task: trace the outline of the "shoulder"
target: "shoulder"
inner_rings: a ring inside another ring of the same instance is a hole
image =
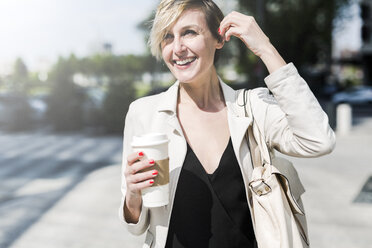
[[[125,127],[137,131],[133,131],[134,133],[139,132],[144,129],[146,126],[151,124],[153,117],[157,111],[157,104],[162,98],[163,92],[158,94],[149,96],[142,97],[137,99],[130,104],[125,118]]]
[[[270,106],[271,105],[278,105],[277,101],[273,95],[269,90],[269,89],[264,87],[260,87],[251,90],[251,95],[250,95],[252,107],[257,108],[264,107],[266,108]]]
[[[166,108],[175,108],[174,101],[177,97],[178,88],[178,84],[174,83],[165,91],[154,95],[142,97],[137,99],[130,104],[128,111],[128,115],[130,116],[134,114],[137,116],[151,116],[156,113],[160,110]]]
[[[165,101],[167,100],[167,99],[166,95],[171,88],[175,86],[173,84],[172,86],[167,89],[169,90],[154,95],[146,96],[139,98],[132,102],[129,106],[129,111],[137,111],[146,110],[146,112],[150,111],[155,110]]]
[[[140,123],[145,123],[151,121],[152,117],[157,111],[157,107],[162,98],[162,97],[164,93],[159,93],[159,94],[148,96],[142,97],[137,99],[130,104],[126,117],[128,120],[132,120],[133,123],[136,123],[136,125],[140,125]]]
[[[281,118],[283,113],[280,108],[276,99],[271,93],[268,88],[260,87],[261,88],[256,88],[251,91],[250,98],[250,102],[252,113],[254,117],[256,123],[257,123],[260,130],[263,131],[268,118],[270,119],[275,118]]]
[[[132,111],[139,111],[145,109],[149,110],[150,109],[156,109],[156,108],[158,105],[164,94],[164,92],[154,95],[141,97],[137,99],[130,104],[129,109]]]

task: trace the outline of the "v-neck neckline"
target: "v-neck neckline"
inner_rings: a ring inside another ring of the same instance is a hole
[[[201,168],[204,173],[208,178],[209,180],[213,179],[219,170],[220,166],[221,168],[221,163],[223,160],[223,159],[227,152],[231,142],[232,142],[231,137],[232,136],[230,136],[227,144],[222,154],[219,162],[217,167],[216,168],[211,174],[206,171],[203,165],[200,161],[196,154],[191,147],[187,141],[186,140],[187,146],[187,147],[193,154]]]

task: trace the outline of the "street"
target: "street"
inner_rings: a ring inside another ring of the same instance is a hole
[[[18,133],[10,134],[0,133],[0,220],[0,247],[8,247],[31,227],[40,220],[40,218],[57,204],[59,200],[64,198],[66,194],[76,187],[91,172],[100,168],[120,163],[121,159],[122,142],[121,137],[87,137],[79,134],[67,135],[36,133]]]
[[[89,136],[70,134],[59,135],[44,133],[0,133],[0,248],[45,248],[84,247],[135,248],[140,247],[144,236],[136,237],[130,235],[118,220],[117,213],[120,200],[120,167],[122,143],[121,137]],[[290,158],[298,169],[301,178],[306,189],[303,199],[308,218],[309,234],[312,248],[370,248],[372,243],[372,201],[372,192],[359,193],[372,174],[372,152],[372,117],[362,116],[355,120],[351,133],[337,137],[337,144],[333,153],[324,157],[308,159],[298,158]]]

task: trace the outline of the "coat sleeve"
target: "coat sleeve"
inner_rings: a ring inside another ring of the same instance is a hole
[[[335,134],[329,125],[327,116],[305,81],[299,74],[293,63],[289,63],[271,74],[265,78],[265,82],[272,93],[270,96],[268,89],[262,88],[257,89],[252,97],[256,100],[256,104],[262,107],[257,107],[253,114],[259,123],[260,129],[264,129],[265,140],[268,146],[288,155],[300,157],[316,157],[330,153],[334,149],[335,143]],[[261,110],[257,114],[257,109]]]
[[[135,113],[135,108],[133,102],[129,107],[128,112],[126,116],[125,121],[123,140],[122,166],[121,175],[122,178],[121,183],[121,189],[122,197],[120,206],[119,211],[119,218],[121,221],[127,228],[129,232],[135,235],[140,235],[144,233],[147,229],[149,225],[149,209],[143,206],[142,207],[140,217],[138,223],[135,224],[127,222],[124,217],[124,206],[126,191],[126,182],[124,174],[125,169],[127,165],[127,157],[132,151],[130,144],[133,136],[136,135],[135,130],[135,124],[136,126],[134,111]]]

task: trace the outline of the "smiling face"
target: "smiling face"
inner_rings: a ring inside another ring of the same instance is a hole
[[[222,48],[223,44],[213,37],[208,27],[204,13],[197,9],[188,9],[183,12],[173,26],[171,26],[161,43],[162,55],[164,61],[174,76],[182,83],[197,81],[201,79],[214,71],[214,58],[215,50]]]

